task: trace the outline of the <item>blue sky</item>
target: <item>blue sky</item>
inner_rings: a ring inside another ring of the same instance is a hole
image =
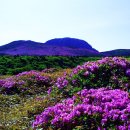
[[[130,0],[0,0],[0,46],[16,40],[31,40],[40,42],[44,42],[50,39],[56,38],[69,37],[77,38],[85,40],[89,43],[95,48],[100,51],[104,51],[122,48],[125,49],[130,49]]]

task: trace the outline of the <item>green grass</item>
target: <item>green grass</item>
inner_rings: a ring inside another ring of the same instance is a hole
[[[99,57],[73,57],[57,56],[0,56],[0,75],[12,75],[17,74],[24,71],[34,70],[38,70],[40,71],[45,69],[46,68],[55,68],[60,69],[73,68],[78,65],[83,63],[84,62],[89,61],[93,61],[101,58]]]

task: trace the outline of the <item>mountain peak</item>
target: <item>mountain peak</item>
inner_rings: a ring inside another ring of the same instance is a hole
[[[94,56],[99,54],[99,53],[96,49],[92,48],[92,46],[88,43],[86,41],[74,38],[66,37],[64,38],[58,38],[52,39],[48,41],[43,44],[43,43],[36,42],[29,40],[22,40],[14,41],[8,44],[4,45],[0,47],[0,54],[7,55],[36,55],[57,56],[55,55],[64,56]]]
[[[45,43],[46,45],[57,46],[63,47],[76,48],[74,49],[79,48],[77,49],[81,48],[79,49],[83,48],[81,49],[87,49],[95,51],[98,51],[96,49],[92,48],[92,46],[87,42],[83,40],[75,38],[66,37],[64,38],[57,38],[49,40],[46,42]]]

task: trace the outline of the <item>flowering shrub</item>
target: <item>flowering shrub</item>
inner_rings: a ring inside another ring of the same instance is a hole
[[[53,81],[52,80],[51,78],[46,76],[41,76],[43,75],[39,72],[33,71],[29,71],[27,72],[23,72],[17,75],[13,76],[9,78],[3,79],[0,80],[0,89],[2,93],[16,93],[14,92],[18,93],[22,93],[20,92],[24,93],[33,94],[41,92],[47,91],[47,89],[51,86]]]
[[[75,95],[71,98],[69,98],[60,103],[59,103],[54,106],[49,107],[44,110],[40,115],[38,115],[33,123],[33,128],[39,128],[48,129],[49,126],[56,130],[60,128],[62,130],[71,130],[75,128],[77,127],[75,126],[80,126],[86,130],[96,129],[101,130],[104,128],[109,129],[126,130],[130,129],[130,99],[128,93],[119,89],[111,90],[105,88],[102,88],[98,89],[89,89],[91,90],[84,89],[80,91]]]
[[[81,88],[81,89],[85,88],[89,89],[94,88],[104,87],[116,89],[119,88],[129,91],[130,89],[130,62],[122,58],[116,57],[110,58],[112,57],[106,57],[102,59],[97,61],[91,62],[87,62],[82,65],[78,65],[77,67],[73,69],[71,74],[68,76],[64,77],[64,76],[59,78],[57,81],[56,86],[61,89],[62,89],[67,86],[67,85],[72,87],[71,88],[70,92],[77,88]],[[61,79],[60,83],[59,80],[59,79]]]

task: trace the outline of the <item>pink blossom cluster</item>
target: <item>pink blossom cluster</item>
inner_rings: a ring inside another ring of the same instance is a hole
[[[82,70],[86,70],[86,73],[91,73],[97,70],[97,68],[98,70],[100,66],[106,64],[112,67],[113,68],[116,66],[118,66],[125,69],[127,72],[127,69],[130,69],[130,61],[129,63],[126,59],[118,57],[112,57],[114,58],[110,57],[104,57],[106,58],[102,58],[101,60],[91,62],[89,61],[80,66],[79,64],[75,69],[74,67],[73,71],[71,75],[77,74],[78,73]]]
[[[18,90],[23,92],[24,91],[28,89],[32,86],[38,86],[36,87],[45,86],[47,85],[48,86],[50,85],[51,86],[52,81],[49,77],[45,76],[42,75],[42,73],[35,71],[27,71],[25,72],[19,73],[18,75],[12,76],[8,78],[2,79],[0,79],[0,90],[4,89],[5,91],[9,91],[10,89],[10,92],[12,88],[16,88],[15,89],[17,88]]]
[[[61,89],[67,86],[69,82],[68,81],[65,76],[64,76],[57,78],[57,81],[55,85],[60,89]]]
[[[64,128],[70,130],[75,127],[81,125],[85,124],[89,126],[93,121],[93,120],[97,120],[95,122],[96,129],[100,130],[105,129],[109,129],[112,125],[114,129],[121,130],[129,130],[130,128],[130,100],[128,92],[123,91],[118,89],[113,90],[104,88],[99,88],[101,89],[89,89],[91,90],[84,89],[72,97],[62,101],[61,103],[58,103],[54,106],[49,107],[44,110],[41,114],[36,116],[36,118],[33,123],[33,128],[42,128],[46,130],[47,126],[51,126],[56,129],[62,128],[61,129],[61,130]],[[88,117],[92,116],[91,117],[91,118]],[[88,121],[89,118],[89,123]]]
[[[0,87],[7,88],[9,89],[13,87],[17,86],[21,87],[25,82],[22,80],[16,81],[14,77],[9,77],[11,78],[1,79],[0,80]]]
[[[130,80],[130,61],[129,63],[126,59],[118,57],[105,57],[100,60],[91,62],[89,61],[83,64],[84,65],[79,65],[75,68],[73,69],[71,74],[68,76],[59,77],[56,83],[56,86],[61,89],[62,88],[66,87],[69,84],[75,87],[75,85],[80,86],[82,86],[82,88],[86,87],[94,87],[94,85],[92,86],[91,85],[86,83],[86,80],[89,80],[89,76],[93,83],[95,83],[96,85],[97,81],[101,81],[102,85],[98,85],[101,87],[114,86],[115,84],[115,88],[119,88],[123,86],[127,86],[130,87],[130,86],[127,85],[125,85],[129,83],[127,81],[129,78]],[[104,82],[111,83],[109,86],[109,84],[105,84],[104,86]],[[93,79],[90,77],[93,73],[94,75]],[[127,80],[125,80],[126,78]],[[102,80],[103,79],[105,80]],[[94,82],[93,81],[94,79]]]

